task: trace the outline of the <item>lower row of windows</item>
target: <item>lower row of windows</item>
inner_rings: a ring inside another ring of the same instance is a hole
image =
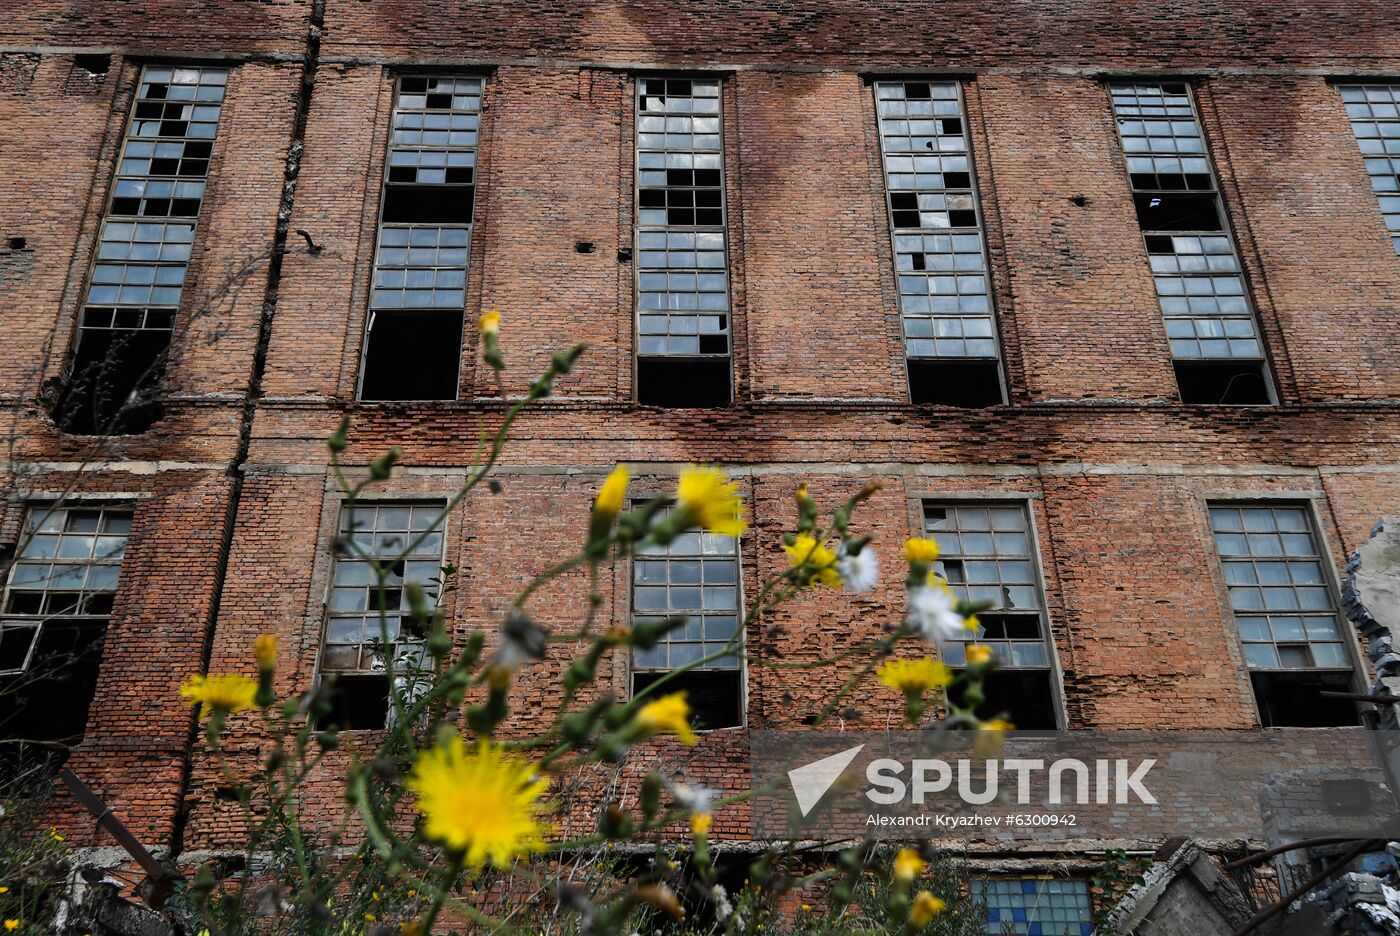
[[[26,737],[56,740],[82,738],[132,518],[129,508],[113,507],[34,507],[30,510],[0,610],[0,678],[12,681],[14,691],[0,692],[0,735],[10,734],[22,721]],[[1337,608],[1334,583],[1311,515],[1303,504],[1254,502],[1210,504],[1209,524],[1264,726],[1355,724],[1355,706],[1340,695],[1353,688],[1355,669],[1350,640]],[[384,727],[394,691],[411,692],[422,658],[422,638],[410,614],[407,584],[417,582],[432,603],[445,584],[443,504],[382,502],[341,511],[341,543],[332,572],[319,665],[322,677],[333,677],[331,722],[348,729]],[[934,569],[961,599],[991,603],[977,634],[944,643],[939,653],[952,667],[963,665],[970,640],[992,647],[1001,665],[988,677],[981,717],[1004,716],[1024,730],[1063,728],[1054,653],[1029,510],[1022,502],[928,502],[923,505],[923,533],[939,542],[940,558]],[[690,668],[667,681],[668,688],[687,690],[700,728],[734,727],[744,723],[743,600],[738,542],[730,537],[693,530],[638,554],[630,563],[629,613],[634,622],[682,616],[687,620],[652,649],[635,651],[630,662],[631,692],[642,692],[663,675]]]

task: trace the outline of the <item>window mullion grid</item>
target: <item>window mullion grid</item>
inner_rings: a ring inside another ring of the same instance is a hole
[[[1263,362],[1264,355],[1256,318],[1244,281],[1244,275],[1190,87],[1173,83],[1112,84],[1110,92],[1156,290],[1174,360],[1193,362],[1227,360]],[[1170,214],[1173,204],[1189,212],[1190,206],[1176,198],[1208,196],[1215,221],[1211,226],[1183,227]],[[1160,209],[1168,214],[1154,218],[1152,212]]]
[[[686,623],[668,633],[652,651],[634,651],[633,672],[666,672],[722,650],[739,627],[738,541],[693,529],[679,535],[670,545],[638,554],[632,561],[632,614],[634,619],[662,619],[673,616],[686,616]],[[715,660],[695,668],[699,670],[733,670],[740,665],[737,657]],[[681,592],[693,593],[687,598],[679,596]]]
[[[721,358],[729,356],[731,327],[721,93],[720,79],[698,78],[691,79],[646,77],[637,79],[635,116],[636,122],[635,249],[638,355],[644,357]]]
[[[907,357],[999,360],[980,204],[971,163],[970,133],[959,82],[889,81],[875,83],[877,111],[898,298]]]
[[[1395,251],[1400,255],[1400,83],[1379,83],[1360,85],[1340,85],[1339,91],[1345,106]]]

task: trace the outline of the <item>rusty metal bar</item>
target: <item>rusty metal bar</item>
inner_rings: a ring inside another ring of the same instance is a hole
[[[146,873],[149,879],[149,888],[141,888],[148,904],[158,909],[169,894],[175,880],[183,879],[178,872],[159,862],[112,812],[109,807],[68,768],[59,770],[59,778],[102,828],[109,832]]]
[[[1377,844],[1380,840],[1369,839],[1360,841],[1339,859],[1333,863],[1269,907],[1257,914],[1235,931],[1233,936],[1246,936],[1308,892],[1339,871],[1369,848]]]

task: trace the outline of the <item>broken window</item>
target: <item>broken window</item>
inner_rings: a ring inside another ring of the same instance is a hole
[[[1046,877],[996,877],[974,878],[969,882],[972,896],[987,909],[987,934],[1028,934],[1032,936],[1092,936],[1095,930],[1092,904],[1087,880],[1075,878]]]
[[[1260,336],[1204,139],[1187,84],[1177,82],[1114,84],[1110,89],[1140,226],[1143,232],[1183,403],[1268,404],[1273,399]]]
[[[401,400],[451,400],[457,397],[470,237],[473,221],[482,78],[405,75],[398,79],[383,191],[378,241],[363,356],[360,399],[370,401]]]
[[[632,615],[638,622],[684,615],[686,622],[668,633],[652,650],[634,650],[632,673],[634,694],[668,672],[706,658],[732,651],[667,681],[667,689],[687,689],[697,727],[716,728],[739,726],[743,723],[741,658],[739,562],[737,539],[694,529],[678,535],[668,546],[652,546],[639,550],[632,563]]]
[[[951,667],[965,666],[967,643],[976,641],[992,648],[1000,664],[985,682],[986,701],[977,714],[985,719],[1004,714],[1019,730],[1055,729],[1059,725],[1043,592],[1033,554],[1028,512],[1022,503],[926,503],[923,507],[925,532],[939,543],[940,557],[933,570],[950,585],[957,598],[973,602],[992,600],[992,609],[979,614],[980,632],[941,644],[941,656]],[[955,690],[954,701],[961,704],[961,691]]]
[[[727,406],[731,397],[730,356],[731,336],[719,79],[642,78],[637,82],[636,145],[637,394],[640,404],[679,407]]]
[[[11,570],[0,616],[0,737],[19,737],[72,744],[81,740],[84,734],[132,516],[129,510],[104,507],[78,508],[35,506],[27,512],[17,559]]]
[[[332,577],[320,667],[321,675],[333,677],[330,722],[343,729],[381,728],[386,726],[392,690],[411,698],[421,687],[418,677],[423,663],[422,634],[415,632],[405,585],[411,581],[421,585],[430,608],[436,601],[442,572],[443,535],[441,529],[430,529],[442,510],[441,504],[371,504],[342,509],[340,543]],[[378,573],[384,572],[382,592]]]
[[[1368,84],[1364,85],[1341,85],[1339,89],[1361,150],[1395,250],[1400,255],[1400,84]]]
[[[994,405],[1004,401],[987,261],[960,87],[957,82],[881,81],[875,87],[898,292],[912,402],[974,407]]]
[[[112,191],[78,324],[76,341],[66,385],[54,415],[63,430],[80,434],[131,434],[145,431],[162,414],[157,395],[165,369],[201,205],[229,70],[195,67],[146,67],[143,72],[119,159]]]
[[[1355,704],[1319,694],[1325,691],[1351,691],[1354,668],[1317,538],[1306,508],[1292,505],[1220,505],[1209,506],[1211,527],[1240,636],[1242,652],[1250,671],[1263,726],[1312,726],[1357,724]]]

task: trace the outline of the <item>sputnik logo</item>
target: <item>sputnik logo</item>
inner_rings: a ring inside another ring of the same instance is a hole
[[[861,744],[855,747],[807,764],[789,771],[788,775],[802,816],[806,817],[838,779],[865,745]]]

